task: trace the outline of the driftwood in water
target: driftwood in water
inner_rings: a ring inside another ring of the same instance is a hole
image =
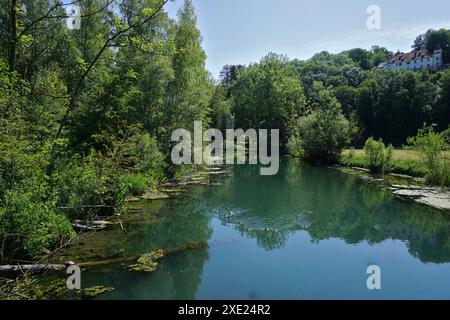
[[[0,272],[21,272],[25,273],[29,272],[32,273],[36,273],[48,271],[59,271],[64,270],[67,268],[68,264],[29,264],[25,265],[6,265],[0,266]]]
[[[26,272],[37,273],[49,271],[60,271],[64,270],[69,266],[76,263],[70,261],[63,264],[42,264],[12,265],[6,265],[0,266],[0,272],[20,272],[24,273]],[[99,266],[120,263],[127,263],[136,262],[141,256],[128,257],[116,258],[103,260],[79,263],[75,265],[81,268],[86,268]],[[171,249],[162,250],[163,256],[184,251],[199,249],[207,246],[207,242],[199,242]]]
[[[103,220],[96,220],[91,222],[87,224],[80,220],[75,220],[73,224],[72,225],[75,230],[80,231],[92,231],[104,229],[107,226],[112,224],[111,222]]]
[[[76,264],[80,267],[88,268],[91,267],[95,267],[105,265],[121,263],[134,262],[138,260],[142,255],[140,256],[116,258],[103,260],[87,262]],[[185,251],[193,250],[203,248],[207,246],[207,242],[199,242],[175,248],[162,250],[163,252],[163,256],[180,252]]]
[[[75,229],[73,230],[80,231],[92,231],[96,230],[95,228],[80,224],[74,223],[73,222],[72,227]]]
[[[78,205],[80,206],[66,207],[57,207],[57,209],[69,210],[80,209],[106,209],[104,208],[110,209],[114,209],[114,207],[113,206],[101,205]]]

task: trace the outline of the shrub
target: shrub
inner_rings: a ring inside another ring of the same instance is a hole
[[[349,158],[351,158],[355,157],[355,149],[356,148],[352,147],[349,152],[348,155]]]
[[[371,172],[376,173],[381,173],[386,171],[390,169],[393,152],[393,146],[390,144],[387,148],[381,139],[377,141],[371,137],[365,142],[364,150],[368,158],[368,166]]]
[[[317,110],[307,116],[301,118],[298,125],[298,134],[290,138],[289,148],[292,155],[298,156],[308,163],[321,164],[328,164],[337,163],[339,159],[344,146],[350,142],[351,132],[351,126],[349,122],[339,111],[333,110]]]
[[[54,191],[53,196],[58,207],[64,207],[65,212],[71,219],[82,218],[89,218],[93,215],[109,215],[113,214],[117,211],[121,211],[121,204],[117,198],[120,193],[119,182],[117,175],[116,169],[112,163],[106,161],[98,154],[92,151],[88,157],[74,156],[66,160],[62,160],[57,163],[55,168],[51,177],[52,187]],[[93,210],[88,206],[103,206],[103,210]]]
[[[164,157],[158,148],[157,141],[147,133],[145,134],[140,133],[136,127],[131,130],[132,134],[121,141],[116,142],[113,153],[111,156],[117,160],[120,167],[138,173],[161,172],[164,168],[165,164],[164,161]]]
[[[442,133],[448,145],[449,144],[450,146],[450,126],[448,129],[443,132]]]
[[[296,158],[302,158],[303,153],[302,152],[302,145],[300,137],[296,135],[294,135],[289,138],[287,148],[289,155]]]
[[[0,207],[0,237],[4,240],[1,251],[1,259],[12,257],[31,257],[42,253],[44,249],[63,243],[75,235],[72,226],[68,219],[62,214],[58,213],[55,209],[54,203],[42,199],[42,195],[46,194],[47,185],[45,181],[32,177],[24,181],[17,189],[6,191]]]
[[[418,152],[424,165],[427,170],[426,179],[428,183],[436,185],[446,186],[450,186],[450,160],[447,152],[450,146],[449,146],[443,133],[438,133],[434,131],[432,127],[425,127],[419,131],[416,137],[408,138],[408,144],[410,148]]]
[[[130,175],[126,175],[121,178],[121,184],[127,187],[128,193],[134,196],[138,196],[144,194],[147,190],[149,186],[148,180],[146,178],[143,174],[128,174]]]

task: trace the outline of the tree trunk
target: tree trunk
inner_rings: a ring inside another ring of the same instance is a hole
[[[10,36],[9,43],[10,41],[9,48],[9,75],[10,79],[9,88],[9,95],[8,110],[10,117],[13,112],[13,105],[12,98],[14,86],[14,78],[13,74],[16,69],[16,62],[17,40],[17,0],[11,0],[10,17]]]
[[[10,73],[15,71],[16,63],[16,58],[17,38],[16,40],[17,34],[17,0],[11,0],[10,21],[10,38],[9,59],[9,69]]]
[[[54,271],[58,271],[65,270],[66,266],[63,264],[32,264],[28,265],[6,265],[0,266],[0,272],[29,272],[36,273],[34,272]]]
[[[0,266],[0,272],[24,272],[37,273],[49,271],[61,271],[66,269],[70,265],[76,265],[81,268],[87,268],[113,264],[122,263],[133,262],[139,259],[140,256],[136,256],[132,257],[125,257],[113,258],[104,260],[78,263],[76,264],[70,261],[69,261],[64,264],[44,264],[12,265],[6,265]],[[164,256],[181,252],[185,251],[196,250],[202,248],[208,247],[208,243],[202,241],[170,249],[163,250]]]

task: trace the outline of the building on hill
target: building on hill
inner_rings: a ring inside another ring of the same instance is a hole
[[[439,47],[432,53],[425,49],[415,50],[411,52],[407,53],[403,53],[399,51],[386,62],[379,65],[378,68],[386,70],[424,70],[437,71],[443,68],[444,65],[442,60],[443,50]]]

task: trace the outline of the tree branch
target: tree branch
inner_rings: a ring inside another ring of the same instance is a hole
[[[76,85],[65,113],[62,119],[59,127],[54,139],[53,145],[55,146],[56,142],[60,137],[63,129],[68,119],[68,116],[75,106],[76,101],[78,97],[79,92],[84,81],[87,76],[93,68],[100,58],[104,52],[110,45],[110,43],[122,35],[133,29],[144,25],[152,19],[161,11],[165,4],[167,4],[169,0],[163,0],[161,4],[157,8],[154,12],[140,23],[136,23],[129,26],[119,31],[115,34],[107,39],[102,47],[98,52],[94,58],[80,78]]]

